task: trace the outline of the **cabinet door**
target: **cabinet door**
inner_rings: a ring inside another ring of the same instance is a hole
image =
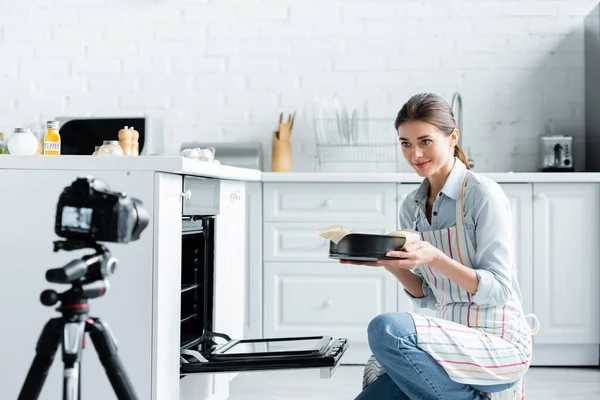
[[[599,343],[600,300],[598,288],[600,259],[598,241],[600,237],[600,188],[599,184],[583,183],[563,183],[559,184],[534,184],[534,311],[541,324],[540,331],[534,338],[536,343],[557,344],[595,344]]]
[[[327,261],[333,263],[339,263],[339,260],[327,259],[330,245],[330,241],[321,237],[316,234],[317,230],[329,225],[333,225],[336,223],[329,221],[322,221],[318,222],[295,222],[291,223],[279,222],[266,222],[263,229],[264,241],[264,252],[263,256],[265,261],[307,261],[320,262]],[[376,223],[356,222],[350,227],[356,232],[378,234],[384,235],[395,230],[396,226],[393,222],[389,223]]]
[[[533,208],[533,189],[531,184],[527,183],[513,183],[500,185],[510,201],[512,213],[514,238],[514,257],[518,282],[521,289],[523,308],[526,313],[533,312]]]
[[[265,337],[286,337],[310,335],[328,335],[347,338],[351,343],[348,353],[344,356],[343,363],[364,363],[370,355],[367,342],[367,327],[372,318],[382,313],[396,311],[397,291],[396,279],[382,268],[311,262],[265,262],[265,278],[264,331]]]

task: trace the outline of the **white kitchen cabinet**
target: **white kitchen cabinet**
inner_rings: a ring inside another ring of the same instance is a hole
[[[0,301],[5,304],[14,303],[19,307],[1,307],[0,312],[1,321],[14,321],[0,332],[0,368],[3,372],[0,382],[6,398],[16,398],[34,356],[36,342],[46,320],[60,316],[52,307],[44,307],[39,300],[39,293],[45,289],[66,290],[70,285],[51,284],[44,279],[47,268],[59,267],[92,251],[88,250],[52,253],[52,241],[60,239],[54,232],[57,201],[62,190],[79,177],[90,175],[102,180],[113,190],[122,191],[141,200],[149,216],[149,223],[139,240],[126,244],[104,243],[119,262],[115,273],[109,277],[110,288],[104,296],[90,300],[91,315],[104,319],[110,326],[117,340],[118,353],[139,398],[151,400],[227,398],[230,374],[195,374],[180,379],[180,344],[182,244],[182,210],[187,207],[208,207],[215,204],[215,195],[220,201],[220,211],[216,224],[217,246],[215,250],[216,273],[215,280],[215,330],[242,338],[244,320],[245,206],[244,182],[223,180],[217,193],[202,189],[203,196],[193,196],[186,192],[196,193],[202,181],[215,180],[199,178],[185,181],[193,186],[184,185],[183,174],[157,172],[150,170],[28,170],[0,169],[0,184],[5,188],[14,188],[0,197],[2,267],[0,271]],[[82,364],[82,397],[88,399],[107,399],[116,397],[88,336]],[[39,399],[54,399],[62,390],[62,362],[59,348]],[[187,212],[201,212],[197,208]]]
[[[157,399],[153,394],[152,377],[163,371],[154,361],[153,350],[170,335],[155,324],[168,321],[178,310],[168,310],[154,321],[153,287],[158,284],[161,291],[171,282],[171,278],[159,283],[155,279],[156,261],[166,261],[168,248],[154,253],[154,245],[160,219],[155,219],[154,210],[167,203],[168,193],[155,198],[155,173],[145,171],[114,171],[0,170],[0,183],[5,190],[0,198],[0,245],[2,257],[0,272],[0,317],[4,329],[0,330],[0,364],[3,398],[16,399],[35,354],[35,347],[43,326],[49,319],[61,316],[54,308],[40,304],[39,295],[44,289],[67,290],[71,285],[50,284],[45,278],[46,269],[59,267],[93,251],[87,250],[52,252],[52,241],[61,239],[54,231],[57,202],[63,189],[79,177],[90,175],[102,180],[113,190],[126,190],[127,194],[142,200],[150,216],[149,224],[139,240],[126,244],[104,243],[118,261],[118,267],[108,279],[111,286],[104,296],[89,301],[90,315],[102,318],[109,324],[118,342],[118,353],[140,399]],[[82,399],[115,399],[115,395],[88,335],[82,361]],[[59,347],[39,399],[57,399],[62,391],[63,364]],[[169,258],[164,267],[166,272],[180,266],[176,259]],[[181,205],[181,177],[176,177],[179,181],[174,200],[177,204]],[[169,387],[168,383],[158,380],[156,389]],[[170,376],[175,376],[178,385],[178,364],[176,370],[166,372]],[[163,360],[171,366],[173,357],[178,358],[178,353]],[[167,190],[174,185],[166,182],[158,184]],[[177,227],[177,222],[164,228],[166,232]],[[177,281],[176,292],[181,290]],[[178,254],[175,247],[172,256]],[[180,239],[180,230],[175,237]]]
[[[549,184],[534,184],[534,310],[540,322],[540,331],[534,339],[534,344],[555,346],[547,352],[554,352],[555,363],[572,363],[574,358],[580,358],[578,364],[598,365],[598,345],[600,341],[600,299],[598,287],[600,282],[600,248],[598,242],[600,238],[600,187],[597,183]],[[544,359],[550,357],[541,352]]]
[[[342,183],[265,183],[263,207],[264,311],[264,335],[319,332],[329,331],[351,338],[351,346],[362,346],[362,353],[345,356],[343,363],[361,362],[366,350],[366,327],[369,317],[388,310],[411,311],[434,315],[434,310],[415,309],[397,280],[390,274],[369,276],[361,288],[357,288],[355,270],[336,265],[325,257],[327,244],[314,235],[314,230],[330,224],[342,224],[361,231],[385,232],[408,227],[400,226],[398,217],[401,203],[419,184],[393,184],[395,194],[390,193],[390,184]],[[512,182],[499,184],[510,201],[513,221],[515,263],[525,313],[535,313],[541,324],[540,331],[534,338],[533,365],[598,365],[600,356],[600,257],[600,185],[596,183],[536,182]],[[384,294],[391,283],[396,289],[396,307],[381,303],[381,307],[369,301],[362,303],[356,315],[348,314],[347,310],[357,306],[363,299],[362,295],[346,299],[347,292],[378,293],[368,298],[390,299]],[[328,273],[340,281],[338,288],[326,292]],[[364,193],[362,202],[343,202],[352,193]],[[389,209],[390,201],[394,206],[393,221]],[[349,306],[338,311],[341,303]]]
[[[342,360],[346,364],[365,363],[370,354],[367,339],[367,325],[378,314],[396,311],[397,288],[395,280],[385,269],[329,263],[278,262],[265,262],[265,298],[272,301],[265,301],[265,337],[282,337],[326,334],[349,339],[350,347]]]
[[[341,363],[364,363],[371,353],[368,347],[366,332],[369,321],[380,313],[397,311],[397,279],[383,269],[360,266],[341,265],[337,261],[328,259],[329,241],[318,236],[315,231],[329,225],[343,225],[355,231],[384,234],[396,230],[396,185],[391,183],[263,183],[263,218],[264,303],[263,332],[265,337],[322,334],[348,338],[350,346]]]
[[[300,261],[328,262],[335,263],[340,262],[336,260],[328,260],[327,256],[330,242],[319,236],[315,233],[318,229],[323,228],[329,224],[328,222],[297,222],[293,223],[285,222],[265,222],[264,227],[264,261]],[[375,223],[357,222],[351,224],[351,228],[356,231],[364,233],[382,234],[384,235],[395,230],[393,223]]]
[[[533,189],[531,183],[509,183],[500,185],[506,195],[510,201],[513,221],[514,245],[514,258],[518,282],[521,290],[523,307],[525,312],[529,313],[533,312],[533,278],[533,212],[532,195]]]
[[[326,221],[344,224],[357,221],[387,223],[394,221],[396,206],[396,192],[394,184],[378,183],[273,183],[264,185],[264,221],[300,222],[305,221]]]

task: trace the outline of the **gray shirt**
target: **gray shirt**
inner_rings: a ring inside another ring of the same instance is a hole
[[[446,229],[456,224],[456,203],[460,201],[463,179],[466,173],[464,209],[465,217],[465,229],[476,251],[470,260],[476,272],[479,282],[478,290],[471,298],[474,303],[483,306],[499,306],[505,304],[510,297],[511,291],[515,291],[521,300],[521,292],[517,281],[514,260],[514,239],[512,215],[510,202],[500,186],[494,181],[466,169],[465,165],[458,158],[442,189],[436,198],[432,210],[431,225],[426,219],[426,204],[429,188],[429,181],[426,177],[419,188],[409,194],[400,209],[400,219],[401,229],[413,228],[414,220],[416,214],[416,230],[423,231]],[[424,281],[423,289],[425,295],[422,299],[410,296],[418,307],[435,309],[436,301],[431,290]]]

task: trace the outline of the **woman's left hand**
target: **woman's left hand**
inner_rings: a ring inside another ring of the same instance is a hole
[[[402,251],[391,251],[385,254],[386,256],[399,258],[394,260],[388,259],[381,259],[377,261],[378,264],[388,268],[398,268],[410,270],[422,265],[432,265],[443,256],[442,252],[428,242],[424,241],[419,241],[406,246]]]

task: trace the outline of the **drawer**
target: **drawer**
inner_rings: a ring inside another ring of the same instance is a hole
[[[330,241],[320,237],[316,234],[316,230],[335,223],[330,221],[322,222],[292,222],[288,223],[280,222],[268,222],[264,223],[263,234],[263,256],[265,261],[301,261],[338,262],[334,260],[328,260],[328,250]],[[386,234],[397,229],[392,219],[387,225],[384,223],[366,223],[362,222],[358,223],[348,224],[348,228],[365,233],[369,233]]]
[[[264,186],[264,206],[263,213],[265,221],[329,221],[346,223],[354,221],[396,223],[396,184],[341,183],[267,183]]]
[[[367,342],[367,327],[372,318],[381,313],[396,311],[397,288],[397,279],[383,268],[322,263],[267,263],[265,265],[264,308],[264,333],[266,337],[323,334],[345,337],[352,341]]]
[[[183,183],[183,215],[187,216],[194,215],[218,215],[219,211],[220,188],[220,184],[218,180],[189,176],[184,176]]]

